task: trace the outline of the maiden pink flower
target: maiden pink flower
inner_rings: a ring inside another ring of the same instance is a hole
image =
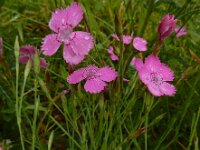
[[[64,45],[63,56],[66,62],[72,65],[76,65],[80,63],[89,52],[94,46],[94,44],[92,36],[87,32],[78,31],[74,32],[72,31],[81,21],[83,17],[83,11],[79,3],[73,2],[70,6],[65,9],[58,9],[54,12],[52,13],[52,17],[49,23],[49,26],[51,30],[55,32],[54,34],[50,34],[45,37],[42,44],[41,49],[45,55],[50,56],[51,56],[56,53],[61,44],[64,43]]]
[[[120,60],[119,59],[119,57],[115,54],[112,46],[110,46],[107,51],[108,51],[108,52],[110,56],[111,60],[116,61]]]
[[[133,37],[128,35],[123,35],[123,43],[127,45],[131,43],[133,39]]]
[[[67,78],[67,82],[70,84],[76,84],[80,82],[85,79],[87,80],[85,84],[84,83],[84,88],[87,92],[92,93],[98,93],[102,91],[107,85],[106,81],[107,82],[110,82],[116,79],[117,75],[117,74],[112,68],[107,66],[100,68],[97,67],[93,65],[89,65],[88,67],[82,68],[76,71],[75,71]]]
[[[135,37],[133,40],[133,46],[136,50],[141,51],[142,51],[142,52],[147,50],[147,41],[144,39],[140,37]]]
[[[176,20],[174,15],[170,15],[168,14],[164,16],[160,23],[158,27],[159,39],[159,41],[163,41],[165,39],[173,33],[177,22],[177,18]]]
[[[136,59],[136,68],[138,72],[140,80],[147,86],[149,91],[155,96],[161,96],[165,95],[172,96],[176,93],[176,91],[175,87],[167,82],[168,81],[173,81],[174,77],[174,73],[173,72],[169,67],[162,63],[160,61],[158,57],[152,54],[146,58],[144,64],[141,59]]]
[[[30,58],[33,62],[34,58],[34,57],[36,49],[34,46],[29,45],[25,45],[20,47],[20,51],[19,62],[22,64],[26,64]],[[48,66],[48,64],[45,59],[40,57],[40,68],[43,68]]]
[[[183,26],[184,27],[176,26],[175,28],[176,36],[177,38],[183,36],[187,34],[186,28]]]

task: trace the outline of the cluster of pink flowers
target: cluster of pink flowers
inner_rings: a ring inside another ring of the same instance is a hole
[[[44,55],[50,56],[54,54],[58,49],[63,42],[64,45],[63,56],[66,62],[71,65],[75,65],[79,64],[94,46],[94,41],[92,36],[87,32],[77,31],[73,32],[72,30],[80,23],[83,17],[83,11],[79,3],[74,2],[70,6],[65,9],[57,9],[52,15],[49,25],[50,29],[56,33],[47,35],[44,39],[41,49]],[[111,68],[107,66],[105,67],[99,68],[93,65],[89,65],[88,67],[79,69],[80,70],[75,71],[67,78],[67,82],[71,84],[76,84],[83,80],[83,79],[87,79],[86,84],[85,82],[84,88],[87,92],[94,93],[98,93],[102,91],[107,86],[106,82],[110,82],[116,79],[117,73]]]
[[[168,83],[168,81],[173,81],[174,77],[174,73],[173,72],[168,66],[163,63],[161,63],[158,57],[156,54],[152,54],[147,57],[146,57],[144,62],[140,59],[136,59],[135,61],[136,69],[138,72],[140,80],[145,84],[150,92],[155,96],[164,96],[162,95],[172,96],[176,93],[176,89],[173,85]],[[176,36],[177,38],[187,34],[185,27],[180,27],[175,24],[177,24],[177,20],[174,15],[172,15],[166,14],[168,15],[164,16],[160,23],[158,27],[159,39],[158,39],[161,43],[174,32],[176,32]]]
[[[65,61],[71,65],[76,65],[82,62],[85,57],[90,51],[94,46],[94,40],[89,32],[77,31],[73,31],[76,26],[80,23],[83,18],[84,12],[79,3],[73,2],[71,5],[64,9],[58,9],[53,12],[51,18],[49,22],[49,27],[55,33],[47,35],[44,39],[41,46],[41,50],[45,56],[51,56],[56,53],[60,46],[63,44],[63,57]],[[140,59],[135,56],[131,60],[130,64],[135,66],[139,76],[139,78],[147,87],[150,93],[155,96],[164,96],[162,95],[173,96],[176,92],[176,88],[171,84],[167,82],[173,81],[174,77],[173,71],[166,65],[159,60],[157,53],[153,53],[146,57],[144,62]],[[117,77],[117,73],[112,67],[106,66],[100,68],[94,65],[90,65],[88,66],[77,70],[67,77],[67,82],[70,84],[76,84],[82,81],[82,80],[86,80],[84,87],[85,91],[94,94],[103,91],[108,84],[108,82],[114,81]],[[174,32],[176,32],[176,38],[187,34],[185,27],[176,26],[177,20],[174,15],[167,14],[161,21],[158,27],[159,39],[158,37],[159,44],[162,44],[164,40],[168,37]],[[147,50],[147,41],[140,37],[134,37],[131,35],[122,35],[122,40],[125,45],[128,45],[132,43],[133,48],[140,52],[143,52]],[[25,45],[20,48],[20,57],[19,59],[20,63],[25,64],[30,60],[32,61],[35,54],[36,48],[29,45]],[[107,51],[110,56],[111,60],[115,61],[119,61],[119,57],[115,52],[113,46],[110,46]],[[47,67],[48,65],[44,58],[40,58],[40,67]],[[121,41],[117,34],[112,34],[112,37],[117,41]],[[156,51],[160,49],[157,47]]]
[[[143,52],[147,50],[147,41],[144,39],[140,37],[134,37],[131,35],[123,35],[122,38],[123,42],[125,45],[129,45],[132,42],[133,47],[138,51]],[[108,53],[110,56],[111,60],[116,61],[120,60],[119,59],[119,57],[115,54],[113,46],[110,46],[107,51],[108,51]],[[120,41],[120,39],[116,34],[112,34],[112,36],[116,41]],[[133,57],[131,65],[133,64],[135,57]]]

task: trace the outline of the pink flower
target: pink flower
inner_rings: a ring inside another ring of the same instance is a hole
[[[120,41],[119,36],[118,38],[117,34],[113,34],[111,35],[116,41]]]
[[[133,67],[135,66],[136,57],[133,57],[130,63],[130,66]]]
[[[176,36],[177,38],[183,36],[187,34],[186,28],[183,26],[184,27],[176,26],[175,28]]]
[[[128,35],[123,35],[123,43],[127,45],[131,43],[133,39],[133,37]]]
[[[51,56],[56,53],[61,44],[64,43],[64,45],[63,56],[66,62],[72,65],[76,65],[80,63],[89,52],[94,46],[94,44],[92,36],[87,32],[78,31],[74,32],[72,31],[81,21],[83,17],[83,11],[79,3],[73,2],[70,6],[65,9],[58,9],[54,12],[52,13],[52,17],[49,23],[49,26],[51,30],[55,32],[55,34],[50,34],[45,37],[42,44],[41,49],[45,55],[50,56]]]
[[[109,54],[111,58],[111,60],[116,61],[120,60],[119,59],[119,57],[115,54],[112,46],[110,46],[107,51],[108,51]]]
[[[34,59],[34,57],[36,49],[34,46],[29,45],[25,45],[20,47],[20,52],[19,61],[21,64],[25,64],[27,63],[30,58],[32,62]],[[48,64],[45,59],[40,57],[40,68],[43,68],[48,66]]]
[[[93,65],[89,65],[88,67],[82,68],[78,70],[73,72],[67,79],[67,82],[70,84],[76,84],[80,82],[85,79],[87,80],[85,84],[84,83],[84,88],[87,92],[92,93],[98,93],[102,91],[107,85],[106,81],[107,82],[110,82],[116,79],[117,75],[117,74],[112,68],[107,66],[100,68],[97,67]]]
[[[176,20],[174,15],[170,15],[168,14],[164,16],[160,23],[158,27],[159,39],[161,41],[165,39],[173,33],[177,22],[177,18]]]
[[[136,68],[139,74],[139,77],[142,82],[147,86],[149,91],[155,96],[161,96],[165,95],[172,96],[176,93],[176,91],[175,87],[167,82],[168,81],[173,81],[174,77],[174,74],[170,68],[164,64],[160,62],[159,58],[156,56],[152,54],[153,55],[150,55],[146,58],[144,64],[141,59],[136,59]]]
[[[133,40],[133,46],[136,50],[141,51],[146,51],[147,49],[147,41],[144,39],[140,37],[135,37]]]

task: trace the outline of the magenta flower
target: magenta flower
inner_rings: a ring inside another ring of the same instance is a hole
[[[175,28],[176,36],[177,38],[183,36],[187,34],[186,28],[183,26],[184,27],[176,26]]]
[[[20,51],[19,62],[22,64],[26,64],[30,58],[32,62],[33,62],[36,49],[34,46],[29,45],[25,45],[20,47]],[[45,59],[40,57],[40,68],[43,68],[48,66],[48,64]]]
[[[136,50],[141,51],[146,51],[147,49],[147,41],[144,39],[140,37],[135,37],[133,40],[133,46]]]
[[[173,81],[174,77],[174,73],[173,72],[169,67],[162,63],[160,61],[158,57],[152,54],[153,55],[150,55],[146,58],[144,64],[141,59],[136,59],[136,68],[138,72],[140,80],[147,86],[149,91],[155,96],[161,96],[165,95],[172,96],[176,93],[176,91],[175,87],[167,82],[168,81]]]
[[[60,47],[63,42],[64,44],[63,56],[66,62],[72,65],[76,65],[80,63],[89,52],[94,46],[94,44],[92,36],[87,32],[78,31],[74,32],[72,31],[81,21],[83,17],[83,11],[79,3],[73,2],[70,6],[65,9],[57,9],[53,14],[52,12],[52,17],[49,23],[49,26],[51,30],[55,32],[55,34],[50,34],[45,37],[42,44],[41,49],[45,55],[50,56],[57,52],[58,48]]]
[[[172,34],[174,31],[177,21],[177,18],[176,20],[174,15],[170,15],[168,14],[164,16],[160,23],[158,27],[159,39],[161,41],[162,41]]]
[[[131,43],[133,39],[133,37],[128,35],[123,35],[123,43],[127,45]]]
[[[112,46],[110,46],[107,51],[108,51],[108,52],[110,56],[111,60],[116,61],[120,60],[119,59],[119,57],[115,54]]]
[[[112,68],[107,66],[100,68],[97,67],[93,65],[89,65],[88,67],[82,68],[76,71],[75,71],[67,78],[67,82],[70,84],[76,84],[80,82],[85,79],[87,80],[85,84],[84,83],[84,88],[87,92],[92,93],[98,93],[102,91],[107,85],[106,81],[107,82],[110,82],[116,79],[117,75],[117,74]]]

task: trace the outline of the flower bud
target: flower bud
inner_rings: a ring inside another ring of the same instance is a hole
[[[165,39],[173,33],[177,22],[177,18],[176,20],[174,15],[172,15],[168,14],[164,16],[160,23],[158,27],[159,39],[159,41],[163,41]]]

